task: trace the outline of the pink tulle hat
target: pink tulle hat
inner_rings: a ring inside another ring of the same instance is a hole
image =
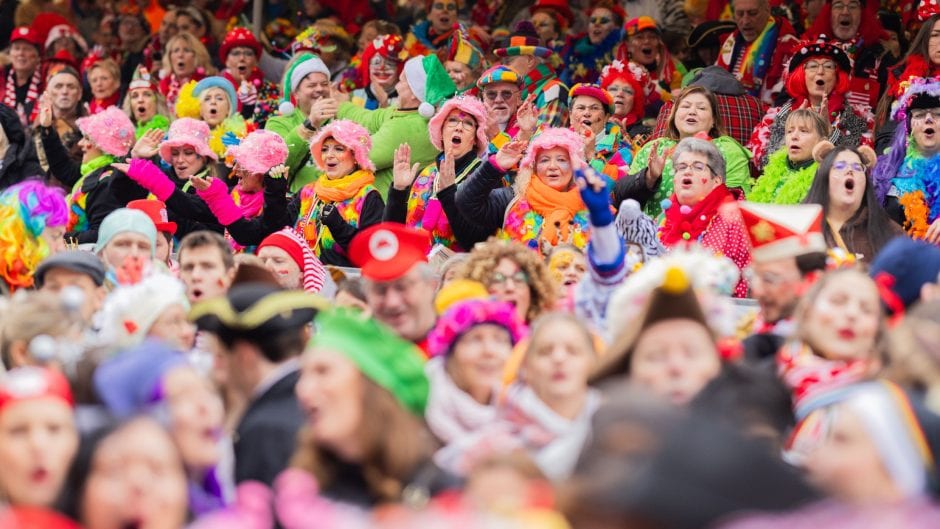
[[[350,120],[337,120],[332,122],[323,129],[319,133],[312,141],[310,149],[316,163],[322,171],[325,166],[321,153],[322,145],[326,139],[332,138],[353,151],[356,162],[360,168],[375,172],[375,166],[368,156],[372,146],[372,141],[368,131],[360,125]]]
[[[201,156],[217,160],[217,156],[209,146],[210,129],[207,123],[193,118],[180,118],[173,122],[169,129],[168,137],[160,146],[159,154],[165,162],[170,163],[171,159],[171,149],[175,147],[190,146]]]
[[[228,148],[227,154],[233,156],[238,165],[248,171],[262,174],[266,173],[276,166],[284,163],[288,156],[288,149],[287,145],[281,136],[268,130],[258,129],[249,134],[237,145]]]
[[[135,127],[126,114],[116,107],[112,106],[96,114],[77,119],[76,123],[83,135],[89,139],[100,149],[107,154],[114,156],[126,156],[135,142]]]
[[[524,157],[519,166],[534,168],[536,156],[537,152],[556,147],[560,147],[567,150],[572,164],[572,168],[582,167],[585,163],[583,151],[584,151],[584,140],[578,133],[566,128],[555,127],[546,129],[531,141]]]
[[[476,122],[476,139],[477,153],[481,156],[487,152],[489,141],[486,134],[486,111],[482,102],[477,98],[458,96],[446,101],[438,112],[429,120],[429,133],[431,144],[440,151],[444,151],[442,139],[443,128],[449,114],[454,110],[460,110],[472,116]]]

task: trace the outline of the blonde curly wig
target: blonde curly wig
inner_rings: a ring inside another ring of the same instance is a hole
[[[491,237],[484,243],[477,244],[463,266],[462,278],[489,284],[489,279],[502,259],[507,259],[517,264],[528,276],[531,299],[531,303],[526,315],[526,322],[532,322],[540,315],[553,309],[555,305],[557,287],[547,266],[534,251],[519,243]]]

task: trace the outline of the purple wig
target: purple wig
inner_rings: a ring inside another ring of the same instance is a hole
[[[884,205],[887,194],[890,189],[892,179],[895,178],[907,154],[907,145],[909,137],[908,124],[906,120],[898,122],[890,149],[885,155],[879,157],[872,174],[876,196],[880,204]]]

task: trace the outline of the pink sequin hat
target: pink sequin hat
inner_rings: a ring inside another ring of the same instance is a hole
[[[96,114],[77,119],[76,123],[83,135],[93,142],[100,150],[107,154],[118,157],[127,155],[135,141],[135,127],[126,114],[114,105]]]
[[[253,173],[260,174],[266,173],[276,166],[284,163],[288,156],[288,148],[283,138],[274,132],[258,129],[249,134],[238,144],[228,148],[227,154],[234,157],[236,163],[242,168]]]
[[[353,151],[356,162],[361,169],[375,171],[375,166],[368,156],[372,146],[371,137],[366,129],[360,125],[350,120],[337,120],[332,122],[320,131],[311,143],[311,153],[318,167],[323,170],[325,166],[321,153],[321,147],[326,139],[332,138]]]
[[[534,168],[536,155],[540,151],[556,147],[560,147],[568,151],[572,164],[572,168],[582,167],[585,163],[583,151],[584,151],[584,140],[578,133],[566,128],[555,127],[545,129],[542,133],[532,139],[524,157],[519,166]]]
[[[449,114],[454,110],[460,110],[472,116],[476,122],[476,141],[477,153],[481,156],[487,152],[489,141],[485,132],[486,124],[486,111],[482,102],[477,98],[458,96],[446,101],[440,109],[429,122],[429,133],[431,144],[440,151],[444,151],[442,138],[444,125]]]
[[[217,156],[209,146],[210,129],[207,123],[193,118],[180,118],[172,123],[169,129],[168,138],[160,146],[159,154],[165,162],[170,163],[171,157],[171,149],[175,147],[190,146],[201,156],[217,160]]]

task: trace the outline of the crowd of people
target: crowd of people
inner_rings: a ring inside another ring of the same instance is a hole
[[[245,0],[166,1],[28,0],[2,3],[0,22],[0,276],[0,529],[283,529],[383,527],[658,528],[939,527],[940,518],[940,4],[935,0],[386,0],[310,0],[249,5]]]

